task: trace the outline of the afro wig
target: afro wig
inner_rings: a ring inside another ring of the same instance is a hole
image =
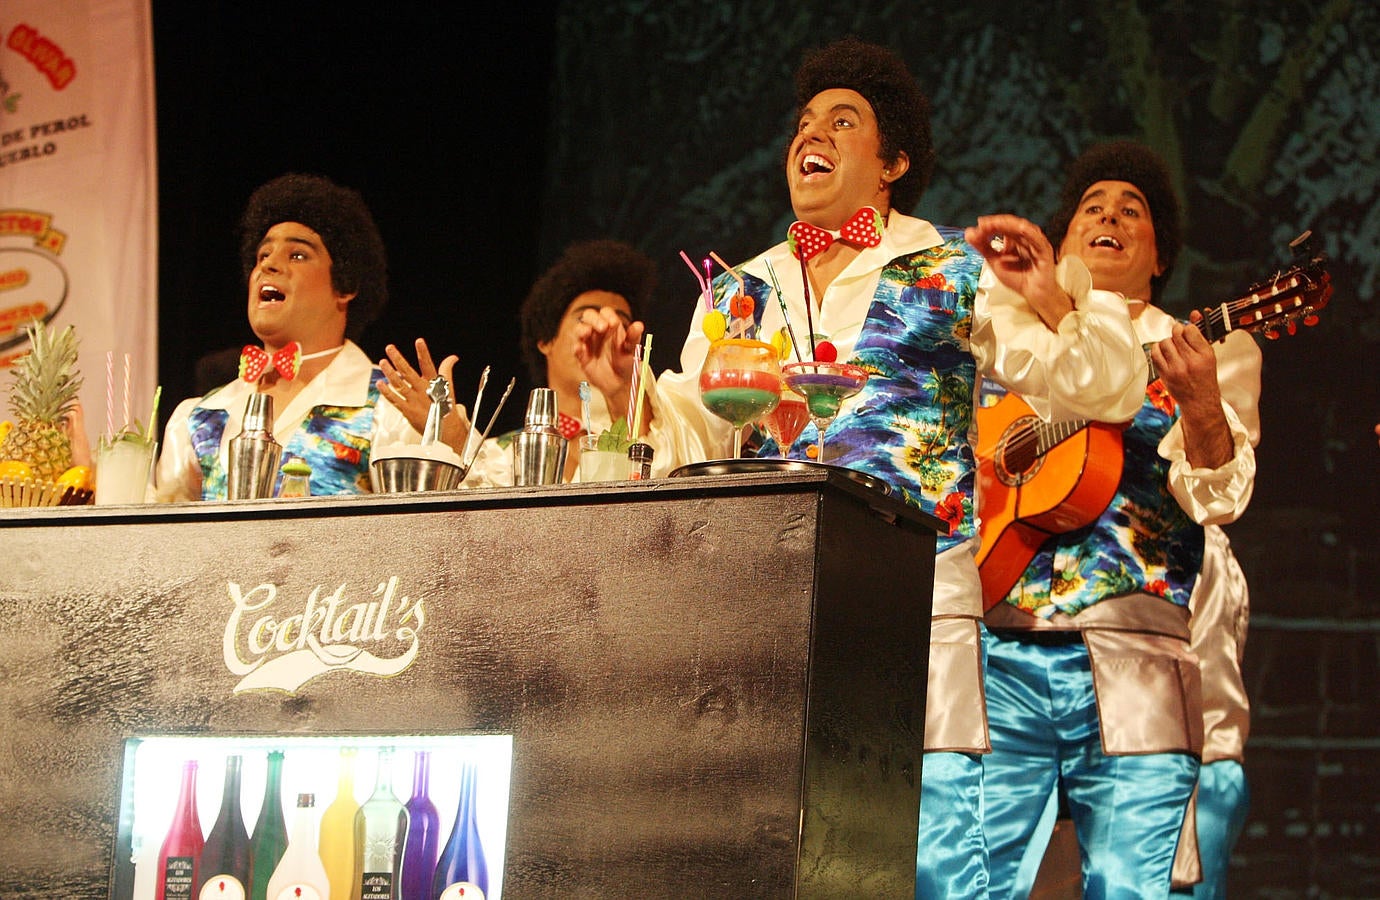
[[[841,88],[854,90],[869,102],[876,117],[881,138],[880,157],[887,163],[893,162],[904,152],[910,161],[908,171],[892,185],[892,207],[905,212],[915,208],[928,184],[933,171],[935,155],[931,133],[929,101],[902,59],[890,49],[849,37],[807,54],[795,76],[797,112],[803,110],[812,98],[824,90]]]
[[[1152,149],[1136,141],[1118,140],[1095,145],[1086,150],[1071,165],[1060,195],[1058,209],[1044,229],[1052,244],[1059,247],[1087,189],[1098,181],[1122,181],[1135,185],[1145,197],[1151,213],[1158,256],[1164,270],[1151,280],[1153,299],[1157,299],[1177,257],[1181,244],[1180,207],[1167,166]]]
[[[607,291],[621,296],[627,300],[634,320],[642,319],[656,282],[655,264],[647,256],[624,242],[606,239],[571,243],[555,263],[537,279],[521,306],[520,315],[522,356],[534,384],[547,385],[546,357],[539,351],[538,344],[554,340],[569,306],[575,298],[589,291]]]
[[[357,341],[366,326],[376,319],[387,303],[387,264],[385,247],[373,218],[359,193],[318,175],[285,174],[259,187],[250,197],[240,223],[241,237],[240,246],[243,275],[247,279],[255,266],[258,248],[268,230],[279,223],[296,221],[319,234],[330,256],[333,289],[343,294],[354,294],[347,311],[347,336]]]

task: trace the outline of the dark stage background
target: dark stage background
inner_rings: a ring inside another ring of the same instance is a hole
[[[482,367],[520,382],[503,424],[516,425],[528,384],[517,357],[517,308],[532,279],[574,238],[627,238],[657,259],[663,280],[651,319],[657,368],[674,365],[697,288],[676,253],[738,260],[780,239],[791,217],[779,162],[792,117],[789,77],[803,49],[852,32],[899,48],[932,95],[939,163],[919,215],[959,226],[990,210],[1045,217],[1067,161],[1092,139],[1126,135],[1152,142],[1173,165],[1187,209],[1186,243],[1167,300],[1177,310],[1224,300],[1288,261],[1287,241],[1311,227],[1331,257],[1336,293],[1319,326],[1265,347],[1264,437],[1253,509],[1229,530],[1252,584],[1252,636],[1246,666],[1256,709],[1248,760],[1255,805],[1235,861],[1234,897],[1380,897],[1380,789],[1372,775],[1380,758],[1380,609],[1371,586],[1380,578],[1375,422],[1380,419],[1380,309],[1376,296],[1380,265],[1380,110],[1380,15],[1375,5],[1339,0],[1269,0],[1188,4],[1166,0],[1058,0],[1038,5],[982,0],[955,9],[873,0],[847,4],[670,0],[494,6],[474,15],[443,5],[400,3],[347,13],[340,5],[154,2],[161,205],[161,379],[170,401],[193,393],[196,358],[249,340],[233,226],[252,188],[285,171],[318,171],[363,191],[390,247],[392,306],[363,342],[368,353],[424,335],[436,350],[460,354],[459,399],[468,402]]]

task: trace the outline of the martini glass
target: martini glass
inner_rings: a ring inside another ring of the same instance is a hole
[[[856,365],[834,362],[807,361],[788,364],[782,367],[784,383],[789,389],[804,397],[812,420],[818,430],[817,461],[824,462],[825,431],[837,415],[844,400],[857,394],[868,380],[867,371]]]
[[[713,414],[728,421],[734,427],[733,458],[740,459],[742,428],[775,409],[781,398],[781,372],[778,351],[772,345],[759,341],[743,339],[723,339],[711,343],[700,373],[699,384],[701,402]]]
[[[760,418],[759,424],[777,444],[782,459],[787,458],[791,447],[799,436],[810,417],[805,399],[787,388],[783,385],[779,403],[775,409]]]

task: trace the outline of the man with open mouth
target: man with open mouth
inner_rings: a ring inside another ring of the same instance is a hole
[[[157,471],[157,496],[160,501],[226,500],[228,445],[241,432],[248,396],[259,391],[273,398],[273,435],[283,447],[282,461],[303,460],[311,467],[310,490],[315,496],[369,492],[369,459],[374,446],[418,443],[429,402],[420,372],[433,376],[437,371],[420,340],[418,366],[414,369],[390,346],[391,363],[378,368],[353,341],[380,312],[387,301],[386,254],[378,229],[360,194],[320,176],[288,174],[264,184],[251,195],[241,222],[241,259],[247,285],[247,317],[261,344],[244,348],[237,379],[198,398],[183,400],[169,419]],[[468,427],[457,407],[442,435],[458,452]],[[439,369],[447,375],[455,358],[447,358]],[[275,493],[283,475],[275,476]]]

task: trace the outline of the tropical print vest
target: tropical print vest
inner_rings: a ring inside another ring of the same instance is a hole
[[[969,346],[974,300],[983,258],[966,243],[960,229],[939,227],[942,244],[892,260],[884,268],[849,362],[867,369],[870,378],[860,394],[847,402],[827,431],[826,448],[829,463],[868,473],[890,484],[900,498],[949,524],[948,532],[939,534],[937,548],[940,552],[976,537],[974,499],[976,468],[969,437],[973,419],[976,364]],[[742,274],[749,294],[754,300],[759,324],[771,287],[750,275]],[[812,423],[794,444],[792,454],[800,458],[818,435]],[[737,288],[734,281],[716,283],[719,308],[727,312],[727,297]],[[761,455],[778,455],[770,440],[761,449]]]
[[[1204,531],[1183,510],[1166,485],[1171,462],[1158,455],[1157,447],[1179,416],[1179,408],[1159,378],[1149,384],[1141,410],[1123,433],[1123,471],[1115,496],[1097,520],[1081,529],[1046,539],[1005,602],[1044,619],[1058,612],[1072,616],[1106,598],[1142,593],[1158,596],[1178,606],[1187,606],[1204,554]]]
[[[295,458],[304,460],[311,468],[311,491],[314,496],[370,492],[369,465],[374,413],[379,397],[376,382],[382,378],[382,371],[375,367],[370,373],[367,405],[361,407],[315,406],[283,449],[282,462]],[[229,414],[227,410],[197,406],[187,420],[192,443],[202,469],[202,500],[224,500],[227,496],[227,475],[221,462],[220,449]],[[274,482],[275,496],[282,479],[281,469]]]

